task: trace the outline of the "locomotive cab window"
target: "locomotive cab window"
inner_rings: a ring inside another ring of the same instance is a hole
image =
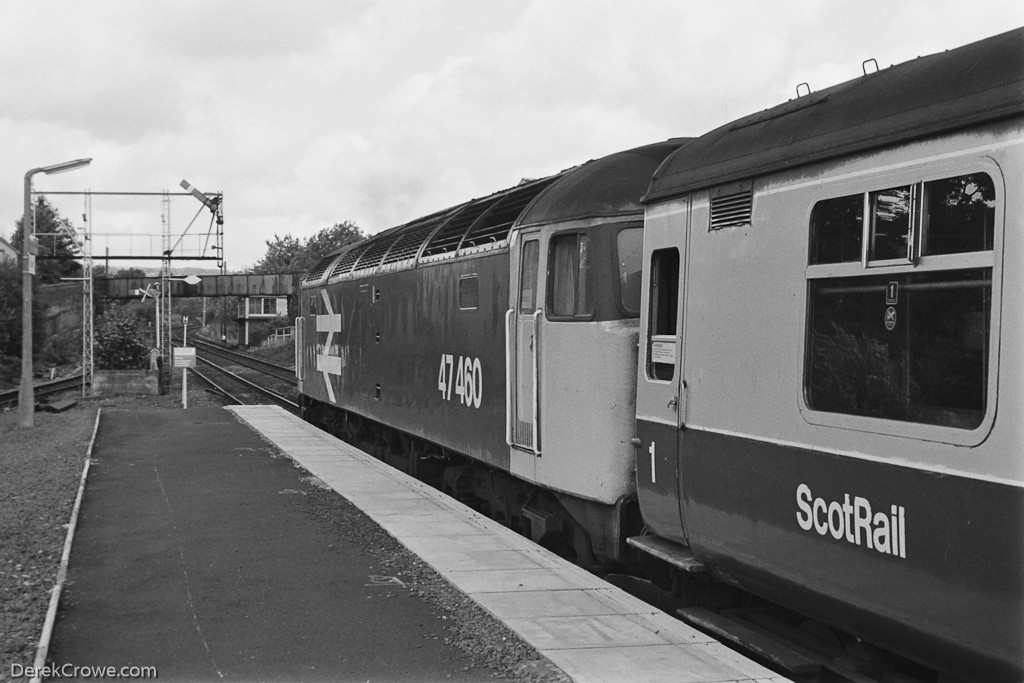
[[[808,334],[804,378],[805,401],[812,410],[973,430],[982,424],[987,408],[990,349],[995,198],[994,184],[988,174],[978,173],[820,201],[811,209],[808,281]],[[817,264],[850,262],[857,242],[855,223],[861,221],[861,263],[827,270]]]
[[[524,314],[532,314],[537,308],[537,295],[539,248],[539,241],[535,239],[524,242],[522,250],[519,287],[519,313]]]
[[[630,317],[639,317],[641,293],[641,278],[643,235],[642,228],[626,228],[618,232],[616,238],[616,250],[619,279],[619,302],[622,310]]]
[[[459,281],[459,288],[458,293],[460,310],[476,310],[479,306],[479,283],[477,274],[463,275]]]
[[[549,317],[553,319],[591,319],[594,313],[590,281],[590,241],[587,233],[564,233],[555,235],[551,238],[549,251],[548,300]]]
[[[649,307],[648,353],[647,374],[650,379],[666,381],[672,380],[675,375],[677,351],[677,322],[680,256],[677,248],[669,248],[653,251],[651,258],[651,273]]]

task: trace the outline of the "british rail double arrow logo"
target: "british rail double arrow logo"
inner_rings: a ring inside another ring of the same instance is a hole
[[[316,333],[326,332],[327,336],[323,346],[323,352],[316,355],[316,370],[322,373],[329,399],[333,404],[336,399],[330,375],[340,376],[342,371],[342,365],[340,356],[327,355],[327,351],[331,348],[334,334],[341,332],[342,318],[340,313],[335,313],[325,290],[320,290],[327,314],[315,316]]]

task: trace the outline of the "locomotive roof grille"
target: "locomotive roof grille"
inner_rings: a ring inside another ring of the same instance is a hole
[[[457,250],[467,229],[480,215],[494,204],[499,199],[492,197],[468,205],[459,212],[433,236],[423,252],[423,256],[453,252]]]
[[[393,263],[415,257],[423,243],[443,220],[444,216],[438,216],[421,222],[417,225],[410,225],[395,242],[383,260],[383,264]]]
[[[349,272],[360,256],[369,246],[369,241],[365,241],[344,254],[344,255],[334,268],[330,276],[333,277]]]
[[[366,249],[359,258],[352,270],[355,272],[374,268],[380,265],[389,248],[397,241],[398,237],[394,232],[388,232],[376,236],[370,239]]]
[[[462,248],[472,247],[506,240],[513,223],[527,205],[545,188],[560,176],[551,176],[540,181],[536,181],[516,188],[502,198],[473,225],[462,241]]]
[[[305,277],[303,281],[308,282],[319,280],[333,260],[337,258],[338,254],[337,253],[321,258]]]

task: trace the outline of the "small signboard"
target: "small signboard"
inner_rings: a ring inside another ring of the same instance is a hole
[[[172,349],[173,368],[196,368],[196,351],[195,347],[177,347]]]
[[[650,353],[650,363],[676,365],[676,338],[671,338],[667,340],[662,340],[652,339]]]

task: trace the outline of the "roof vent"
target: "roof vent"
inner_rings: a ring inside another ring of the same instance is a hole
[[[710,223],[709,230],[713,231],[731,227],[750,225],[752,216],[752,181],[746,181],[719,188],[712,192],[710,207]]]
[[[330,264],[337,258],[338,254],[336,253],[322,258],[309,272],[303,280],[305,282],[312,282],[320,279]]]

